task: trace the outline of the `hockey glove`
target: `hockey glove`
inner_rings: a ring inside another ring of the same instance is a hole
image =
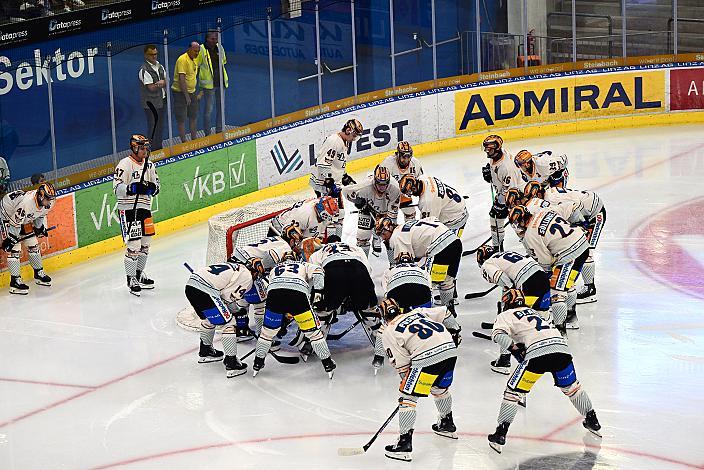
[[[490,163],[489,165],[488,162],[486,165],[482,167],[482,176],[484,180],[488,183],[492,183]]]
[[[143,194],[147,194],[146,189],[147,191],[147,186],[143,183],[138,182],[134,182],[127,186],[127,195],[129,196]]]
[[[356,197],[354,201],[354,205],[359,211],[368,214],[372,213],[371,212],[371,208],[369,205],[367,200],[361,197]]]
[[[461,327],[458,329],[449,329],[448,327],[448,331],[451,335],[453,341],[456,347],[462,342],[461,331]]]
[[[48,237],[48,232],[45,226],[43,225],[39,227],[34,227],[33,230],[36,237]]]
[[[491,218],[502,219],[506,219],[508,216],[508,210],[505,204],[498,203],[498,199],[495,199],[489,214]]]
[[[356,184],[356,182],[352,177],[345,173],[342,177],[341,182],[343,186],[347,186],[351,184]]]
[[[4,239],[1,246],[2,250],[3,250],[9,253],[19,240],[17,238],[10,234],[7,238]]]
[[[519,363],[524,362],[526,354],[526,349],[525,344],[521,343],[514,343],[509,349],[510,352]]]
[[[155,183],[151,182],[147,182],[145,183],[146,189],[146,194],[150,196],[154,196],[158,194],[159,193],[159,189]]]
[[[311,297],[311,304],[316,311],[320,310],[324,310],[324,299],[323,292],[315,289],[312,290]]]

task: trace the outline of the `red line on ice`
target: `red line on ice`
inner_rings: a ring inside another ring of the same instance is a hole
[[[49,386],[62,387],[75,388],[90,389],[94,389],[96,386],[73,384],[69,384],[52,382],[29,380],[24,379],[4,378],[0,378],[0,382],[22,383],[27,384],[44,385]]]

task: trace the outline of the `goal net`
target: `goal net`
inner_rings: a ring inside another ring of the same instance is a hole
[[[265,200],[218,214],[209,219],[209,226],[208,243],[206,255],[206,265],[224,263],[232,254],[234,248],[256,242],[266,237],[271,219],[297,202],[299,200],[290,196],[284,196]],[[176,317],[176,321],[179,326],[190,331],[200,331],[200,320],[190,305],[180,311]]]

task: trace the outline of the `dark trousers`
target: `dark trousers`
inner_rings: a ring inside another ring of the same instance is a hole
[[[154,103],[157,111],[157,118],[156,129],[154,126],[155,123],[153,114],[148,108],[144,110],[147,122],[147,130],[144,135],[150,138],[152,143],[151,150],[158,150],[162,148],[164,138],[163,137],[163,131],[166,119],[166,99],[164,98],[161,103],[162,107],[159,107],[159,103]],[[154,135],[152,139],[152,131],[154,128]]]

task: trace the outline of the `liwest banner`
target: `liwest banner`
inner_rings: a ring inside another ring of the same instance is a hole
[[[153,200],[152,211],[156,223],[233,198],[258,190],[256,147],[254,139],[240,144],[229,142],[160,161],[156,167],[161,183],[161,193]],[[76,215],[78,238],[78,246],[82,247],[120,234],[117,204],[113,191],[112,182],[109,177],[107,182],[76,191]]]
[[[704,109],[704,69],[700,68],[686,68],[684,69],[675,69],[670,71],[670,110],[683,110]]]
[[[501,128],[632,114],[662,112],[666,111],[665,90],[665,71],[584,75],[548,80],[533,80],[500,86],[491,86],[455,94],[455,127],[457,135],[477,132],[493,128]]]

